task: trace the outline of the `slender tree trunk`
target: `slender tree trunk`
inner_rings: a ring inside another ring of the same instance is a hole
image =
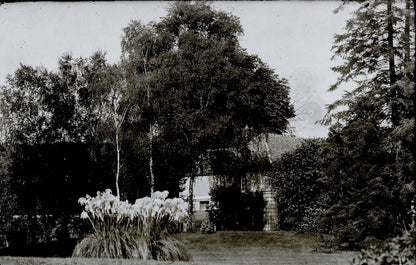
[[[413,136],[412,153],[414,162],[414,166],[413,173],[415,179],[414,180],[415,190],[416,188],[416,46],[415,48],[414,52],[413,79],[413,116],[413,123],[414,121],[413,128]],[[416,45],[416,0],[413,0],[413,6],[414,29],[415,30],[414,35],[414,44]],[[416,207],[416,196],[415,194],[414,200],[414,204]]]
[[[151,121],[149,127],[149,131],[148,135],[149,141],[149,175],[150,194],[152,195],[154,192],[154,183],[155,179],[154,174],[153,153],[153,140],[155,132],[154,130],[155,128],[155,124]],[[151,100],[151,90],[149,85],[147,81],[147,72],[148,74],[147,66],[147,62],[148,50],[147,50],[142,54],[144,59],[143,65],[145,82],[146,92],[146,98],[148,107],[150,108],[152,107]]]
[[[125,117],[128,110],[129,106],[126,106],[121,116],[117,116],[117,111],[118,107],[116,103],[114,101],[114,111],[114,118],[115,132],[116,152],[116,157],[117,161],[116,168],[116,193],[117,198],[120,198],[119,182],[120,170],[121,166],[120,165],[120,154],[121,150],[120,141],[120,134],[121,126],[123,123]]]
[[[119,184],[120,166],[120,154],[119,137],[119,130],[120,129],[116,128],[116,149],[117,157],[116,174],[116,193],[118,198],[120,197]]]
[[[154,177],[153,158],[153,142],[154,130],[153,125],[152,123],[149,127],[149,151],[150,155],[149,162],[150,180],[150,190],[151,196],[154,192]]]
[[[405,56],[404,60],[405,62],[404,67],[404,71],[406,76],[410,81],[410,75],[411,71],[410,64],[411,61],[410,56],[410,0],[406,0],[405,15],[405,27],[404,32],[405,52]]]
[[[393,24],[392,1],[393,0],[387,0],[387,29],[388,33],[387,40],[388,44],[389,62],[389,73],[390,83],[391,109],[392,107],[391,119],[393,126],[396,127],[399,123],[399,116],[397,102],[397,89],[395,85],[396,81],[395,64],[394,46],[393,35],[394,33]]]
[[[195,176],[192,172],[192,174],[189,179],[189,184],[188,191],[189,189],[188,200],[188,216],[189,216],[187,228],[188,231],[194,231],[194,210],[193,206],[194,188],[194,184]]]
[[[387,15],[388,19],[387,26],[388,35],[387,37],[389,52],[389,67],[390,85],[393,85],[396,81],[395,65],[394,48],[393,36],[394,32],[393,25],[392,2],[392,0],[388,0],[387,3]]]
[[[268,134],[265,134],[263,138],[263,141],[265,145],[268,159],[271,164],[273,162],[272,157],[271,151],[268,143],[268,138],[269,138]]]

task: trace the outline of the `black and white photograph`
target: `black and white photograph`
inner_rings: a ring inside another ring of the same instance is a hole
[[[416,265],[416,0],[278,0],[272,1],[136,1],[0,2],[0,265],[111,265],[164,265],[273,264],[296,265]]]

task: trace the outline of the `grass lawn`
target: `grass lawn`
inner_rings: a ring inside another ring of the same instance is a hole
[[[223,232],[221,231],[214,234],[204,235],[198,232],[194,233],[185,233],[176,235],[185,243],[193,259],[189,262],[173,262],[139,261],[104,259],[84,259],[62,258],[0,257],[0,265],[14,264],[41,265],[67,265],[78,264],[97,265],[116,264],[120,265],[147,264],[151,265],[162,264],[186,264],[190,265],[215,264],[270,264],[325,265],[349,264],[358,252],[339,252],[325,253],[320,250],[320,242],[315,235],[299,234],[281,231],[275,232]]]

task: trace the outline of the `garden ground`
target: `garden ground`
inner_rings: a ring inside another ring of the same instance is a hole
[[[184,233],[175,235],[184,242],[192,258],[191,262],[167,262],[145,261],[140,262],[127,260],[97,259],[51,258],[15,257],[0,257],[0,265],[16,264],[51,265],[79,265],[83,264],[92,265],[107,265],[114,264],[122,265],[145,264],[153,265],[160,264],[186,264],[190,265],[211,264],[283,264],[288,265],[293,264],[302,265],[323,264],[333,265],[350,264],[353,258],[358,254],[357,252],[333,251],[328,253],[322,246],[322,241],[315,235],[281,231],[275,232],[251,232],[231,231],[225,232],[221,231],[214,234],[188,233]]]

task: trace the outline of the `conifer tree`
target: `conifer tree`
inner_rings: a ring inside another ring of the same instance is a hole
[[[385,237],[389,234],[399,233],[404,219],[409,224],[408,212],[414,192],[414,159],[412,155],[414,107],[413,101],[414,89],[413,77],[411,73],[415,58],[409,55],[415,49],[414,34],[414,25],[410,22],[415,12],[410,12],[411,2],[389,1],[364,1],[354,13],[352,18],[347,21],[344,33],[336,35],[333,47],[334,57],[342,60],[342,64],[332,69],[339,74],[339,78],[329,91],[340,89],[344,84],[350,88],[341,99],[329,105],[327,114],[323,120],[324,124],[331,125],[328,143],[332,151],[327,155],[331,161],[327,174],[333,181],[335,192],[332,205],[323,217],[328,228],[339,236],[340,240],[353,245],[360,242],[369,236]]]

